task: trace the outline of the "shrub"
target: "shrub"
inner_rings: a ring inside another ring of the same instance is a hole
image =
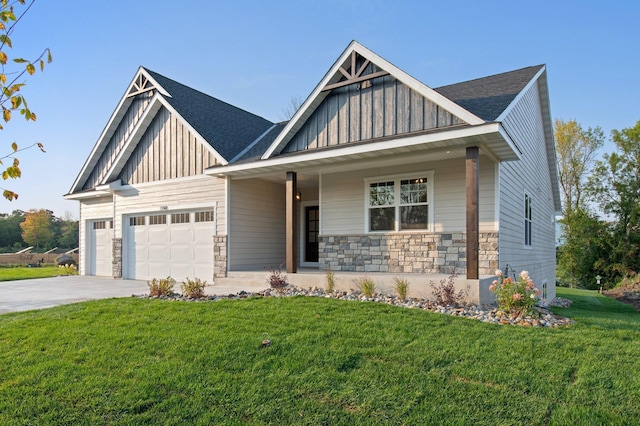
[[[277,270],[272,267],[269,267],[270,274],[267,280],[271,288],[275,289],[279,291],[283,291],[288,284],[286,280],[286,275],[282,275],[282,268],[285,264],[283,263],[279,265]]]
[[[463,302],[466,297],[466,292],[462,290],[456,293],[455,286],[455,282],[457,278],[457,273],[454,271],[446,280],[444,279],[440,280],[439,286],[436,286],[434,282],[430,280],[430,284],[436,305],[446,306],[450,305],[455,306]]]
[[[183,295],[193,299],[201,298],[205,296],[204,289],[206,285],[206,281],[201,281],[198,277],[192,280],[187,277],[186,281],[182,281],[181,288]]]
[[[154,278],[150,281],[147,282],[150,291],[149,295],[152,297],[169,296],[173,294],[173,288],[175,284],[175,280],[170,277],[162,279],[158,279]]]
[[[522,271],[515,280],[509,277],[505,277],[501,269],[496,271],[498,279],[493,281],[489,288],[496,296],[496,300],[499,310],[509,314],[513,318],[533,313],[535,304],[540,293],[526,271]]]
[[[60,268],[61,275],[66,276],[72,275],[76,275],[79,273],[75,264],[65,264],[63,265],[59,265],[59,270]]]
[[[333,271],[327,271],[326,274],[326,292],[329,293],[333,293],[335,289],[335,275]]]
[[[409,285],[408,281],[404,278],[395,277],[393,278],[394,284],[394,288],[400,299],[405,300],[407,299],[409,289]]]
[[[373,297],[376,290],[376,286],[374,281],[368,277],[362,277],[355,280],[356,285],[361,292],[367,297]]]

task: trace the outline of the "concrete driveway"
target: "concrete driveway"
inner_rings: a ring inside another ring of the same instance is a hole
[[[66,304],[84,301],[140,295],[148,293],[147,281],[138,280],[123,280],[106,277],[84,276],[61,276],[58,277],[0,282],[0,314],[46,308]],[[236,293],[242,290],[253,291],[257,288],[243,288],[253,286],[239,285],[218,286],[208,286],[205,290],[206,294],[225,294]],[[180,291],[179,283],[173,291]],[[264,284],[261,289],[267,288]]]

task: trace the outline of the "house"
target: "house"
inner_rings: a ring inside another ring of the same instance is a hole
[[[392,276],[408,277],[417,292],[428,292],[426,276],[436,282],[454,271],[474,302],[486,303],[492,300],[488,289],[497,268],[511,267],[513,271],[527,270],[548,301],[555,296],[555,217],[561,209],[545,65],[535,66],[432,89],[353,40],[287,123],[274,123],[141,67],[136,73],[65,198],[80,201],[80,274],[132,279],[172,276],[178,280],[197,277],[208,281],[229,279],[237,273],[255,271],[264,283],[266,267],[286,263],[287,275],[293,279],[328,270],[347,276],[367,274],[388,282]]]

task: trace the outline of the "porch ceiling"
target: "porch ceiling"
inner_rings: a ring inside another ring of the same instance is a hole
[[[460,157],[464,157],[466,147],[478,146],[483,154],[488,155],[497,160],[507,161],[519,159],[520,152],[498,122],[472,127],[467,126],[445,132],[427,133],[377,141],[365,142],[287,154],[265,160],[222,166],[216,166],[206,170],[206,174],[217,176],[228,176],[239,178],[261,177],[266,178],[271,174],[280,181],[283,172],[289,171],[306,172],[330,172],[348,169],[353,170],[373,167],[406,164],[408,160],[414,161],[418,155],[426,161],[433,161]]]

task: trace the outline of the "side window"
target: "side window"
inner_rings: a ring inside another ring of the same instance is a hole
[[[524,199],[524,246],[532,246],[532,199],[530,195],[525,194]]]

